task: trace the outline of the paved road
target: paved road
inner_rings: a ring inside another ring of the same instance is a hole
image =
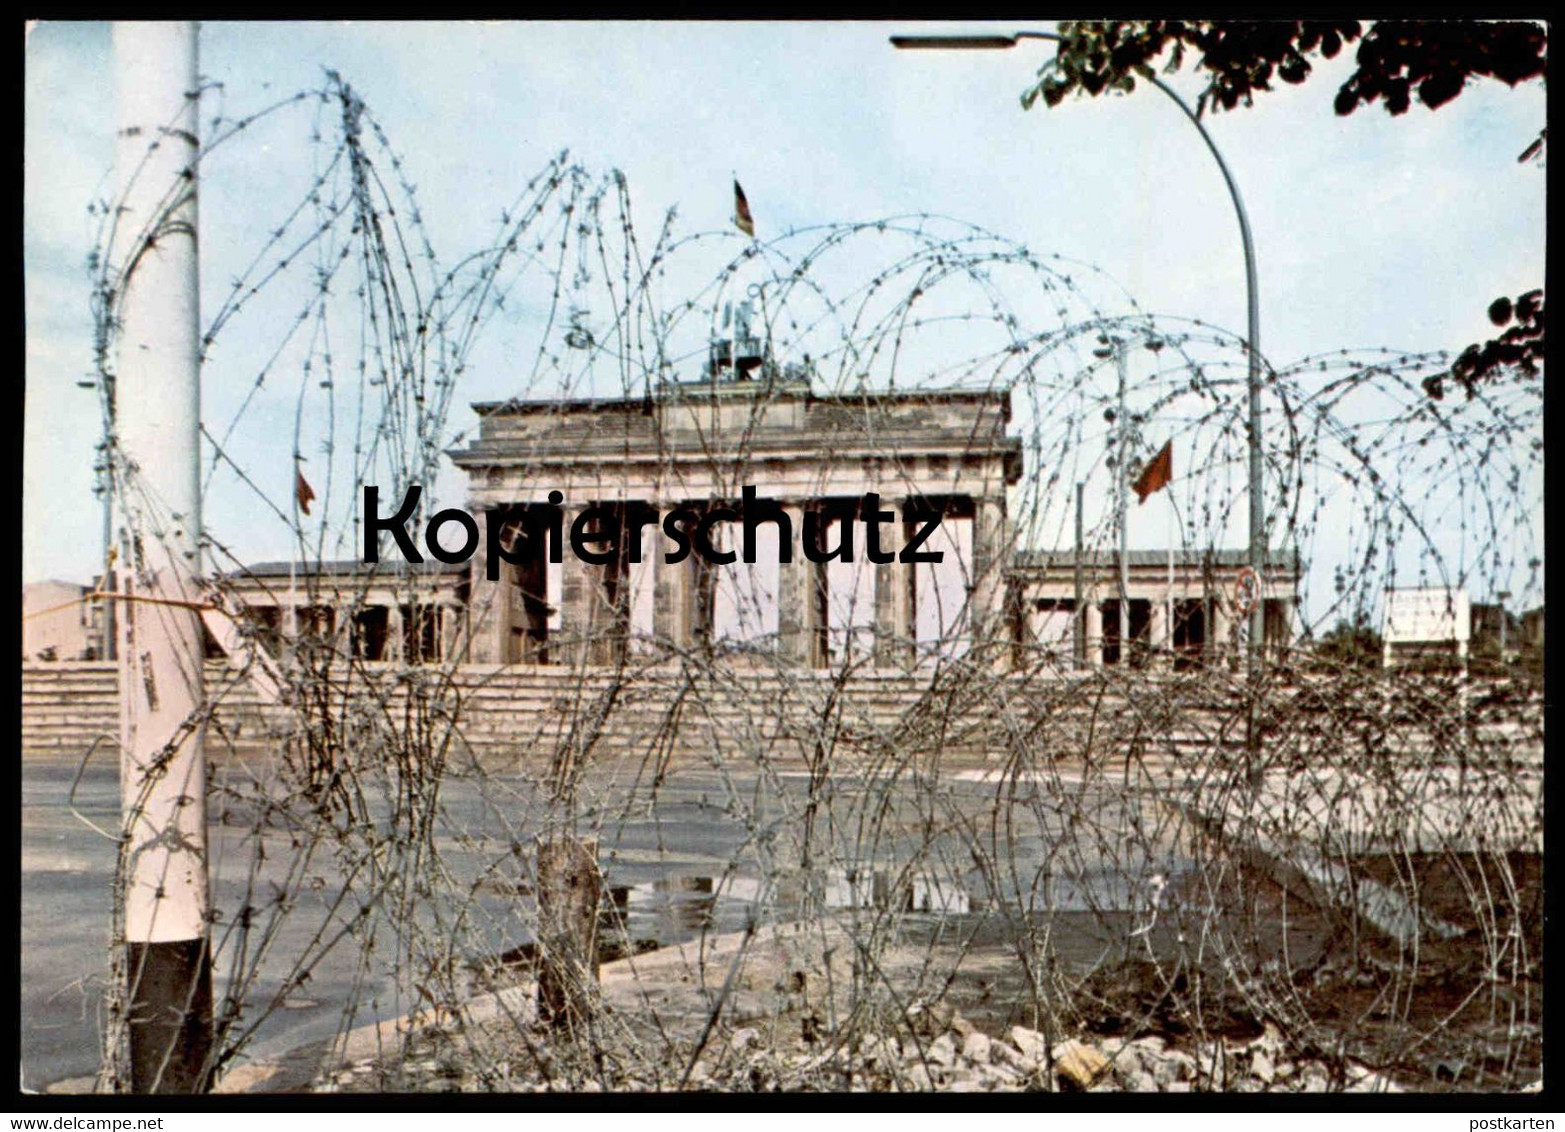
[[[75,766],[59,760],[35,760],[24,765],[22,828],[22,1042],[24,1083],[30,1088],[95,1073],[99,1062],[104,991],[108,983],[114,845],[74,815],[68,803]],[[611,846],[626,858],[611,866],[610,881],[627,890],[622,896],[634,936],[685,936],[707,924],[732,928],[743,920],[739,900],[716,902],[696,887],[666,883],[670,871],[720,876],[744,835],[701,802],[699,787],[671,789],[656,816],[630,820]],[[527,939],[514,888],[477,882],[489,867],[504,860],[513,831],[503,812],[518,783],[482,791],[470,780],[447,785],[445,831],[436,841],[463,898],[446,903],[466,913],[464,928],[471,951],[497,953]],[[414,1004],[396,999],[388,973],[361,969],[359,945],[351,938],[313,965],[306,986],[288,993],[256,1032],[251,1055],[264,1056],[332,1036],[345,1026],[344,1003],[361,1004],[351,1026],[404,1013]],[[214,905],[231,916],[250,891],[252,904],[289,885],[286,872],[299,856],[286,833],[266,836],[268,860],[252,880],[256,841],[248,820],[231,805],[227,825],[218,818],[222,803],[214,801],[211,833]],[[275,998],[294,957],[310,947],[340,886],[340,871],[324,850],[311,865],[298,902],[288,914],[275,918],[276,935],[246,1000],[260,1002]],[[91,767],[76,790],[75,809],[102,829],[117,829],[118,787],[115,766],[107,760]],[[214,968],[219,1001],[235,965],[237,949],[220,922]],[[458,844],[458,832],[473,835],[472,843]]]
[[[729,803],[742,797],[738,812],[761,816],[757,828],[782,845],[791,839],[805,779],[792,776],[757,793],[754,778],[734,783],[708,771],[680,774],[660,789],[656,804],[624,805],[629,784],[607,791],[596,817],[607,884],[633,938],[677,943],[705,930],[736,931],[749,915],[787,917],[798,894],[767,887],[753,838]],[[66,802],[77,767],[59,760],[28,760],[23,771],[22,1042],[24,1083],[29,1089],[95,1073],[99,1059],[103,993],[107,984],[115,846],[72,814]],[[496,776],[481,786],[469,778],[446,783],[436,845],[450,876],[440,898],[409,901],[420,927],[435,929],[437,915],[459,924],[464,958],[498,953],[527,940],[527,900],[508,879],[521,876],[510,847],[529,842],[542,810],[522,780]],[[257,868],[253,805],[218,799],[213,800],[212,853],[214,904],[224,916],[217,927],[216,994],[221,1002],[240,956],[225,927],[245,900],[262,905],[273,892],[296,891],[299,898],[285,915],[260,917],[276,931],[244,1000],[252,1006],[277,999],[293,958],[310,947],[342,885],[340,864],[321,848],[296,883],[287,878],[301,856],[289,833],[275,830],[265,835],[266,861]],[[393,994],[391,947],[377,947],[368,963],[357,940],[349,939],[313,966],[308,983],[283,995],[280,1006],[260,1023],[247,1053],[267,1058],[380,1018],[397,1017],[417,1005]],[[840,821],[851,807],[842,799],[822,812],[817,838],[833,837],[839,857],[820,871],[818,892],[829,906],[865,905],[885,898],[888,865],[905,858],[928,812],[904,797],[880,814],[878,829]],[[1050,896],[1054,908],[1131,907],[1136,886],[1101,858],[1104,847],[1082,844],[1055,864]],[[931,855],[947,871],[914,879],[909,900],[930,916],[979,914],[987,897],[960,845],[944,844]],[[88,769],[77,791],[76,809],[105,830],[117,828],[117,769],[106,758]],[[1021,822],[1005,834],[1017,857],[1016,883],[1034,884],[1049,850],[1023,812]],[[995,800],[993,785],[973,780],[951,784],[957,811],[980,814]],[[250,967],[261,933],[252,931],[240,966]],[[377,939],[389,941],[393,934],[382,921]],[[780,787],[788,803],[764,796]]]

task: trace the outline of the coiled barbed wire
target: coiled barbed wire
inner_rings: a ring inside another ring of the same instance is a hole
[[[984,1009],[963,966],[998,945],[1012,956],[1009,1018],[1054,1035],[1105,1021],[1210,1036],[1239,1016],[1281,1027],[1291,1043],[1411,1074],[1435,1045],[1499,1044],[1474,1062],[1480,1087],[1514,1087],[1536,1069],[1541,935],[1533,847],[1541,835],[1539,686],[1523,671],[1477,696],[1445,674],[1386,676],[1325,654],[1268,662],[1258,683],[1225,666],[1077,668],[1056,650],[1017,643],[1002,670],[977,653],[904,674],[889,710],[861,694],[869,661],[848,651],[829,669],[804,673],[755,648],[693,649],[658,640],[608,666],[481,672],[451,656],[380,663],[355,652],[351,627],[378,585],[417,611],[431,574],[366,568],[345,581],[304,567],[292,584],[336,622],[284,652],[285,704],[260,706],[249,686],[256,655],[233,656],[209,689],[216,841],[213,860],[220,1069],[250,1055],[315,975],[348,982],[333,1041],[371,1020],[409,1016],[383,1065],[441,1026],[483,1087],[506,1087],[530,1072],[558,1086],[686,1083],[734,995],[756,925],[789,921],[825,958],[774,1004],[773,1027],[811,1018],[844,1049],[908,1027],[913,1005],[952,995]],[[1110,553],[1120,439],[1138,462],[1171,440],[1178,466],[1161,541],[1197,553],[1239,545],[1246,493],[1245,343],[1197,319],[1148,313],[1099,270],[933,214],[803,228],[753,242],[727,230],[680,235],[673,212],[644,240],[623,175],[595,177],[560,153],[501,212],[489,245],[451,261],[437,256],[407,165],[352,86],[330,72],[322,84],[247,117],[214,119],[203,159],[297,112],[313,148],[307,188],[246,259],[204,332],[206,551],[214,602],[233,610],[279,581],[246,570],[262,544],[306,563],[359,557],[361,486],[427,487],[418,522],[434,510],[443,453],[468,438],[451,420],[476,372],[501,366],[515,401],[588,397],[650,402],[701,373],[727,306],[751,302],[768,360],[823,395],[954,388],[1008,392],[1025,474],[1008,498],[1012,551],[1065,552],[1077,482],[1093,497],[1089,551]],[[1541,596],[1541,381],[1516,380],[1446,404],[1426,392],[1451,361],[1443,352],[1347,349],[1265,368],[1267,543],[1298,554],[1304,579],[1295,629],[1308,640],[1374,610],[1384,587],[1408,581]],[[590,1057],[541,1038],[521,1011],[483,1025],[462,1022],[474,994],[525,976],[506,958],[536,936],[530,837],[553,828],[594,837],[626,903],[605,920],[630,951],[649,929],[631,899],[652,895],[664,944],[694,938],[703,1027],[644,987],[592,1021]],[[100,250],[90,264],[107,461],[121,493],[112,419],[114,298],[130,268]],[[710,448],[744,482],[763,395],[735,450]],[[103,1087],[115,1088],[122,1027],[110,1001]],[[1104,346],[1131,350],[1124,414]],[[1107,980],[1150,968],[1142,999],[1111,995]],[[318,509],[305,516],[294,493],[293,469],[308,469]],[[665,886],[699,876],[709,891],[681,904]],[[504,711],[527,721],[501,740],[483,731]],[[668,455],[658,427],[623,442]],[[1456,1002],[1426,1005],[1440,979],[1462,988]],[[103,203],[101,249],[109,248],[118,209]],[[1332,1005],[1346,984],[1366,992],[1363,1007]],[[1247,719],[1260,719],[1260,749],[1242,739]],[[120,530],[119,539],[158,542],[157,530]]]

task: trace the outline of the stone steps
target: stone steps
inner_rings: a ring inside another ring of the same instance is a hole
[[[673,669],[628,670],[605,719],[597,719],[617,680],[615,671],[464,665],[445,676],[438,670],[405,670],[376,665],[373,686],[343,667],[331,679],[329,703],[378,714],[391,726],[401,727],[411,686],[424,676],[437,712],[460,707],[460,745],[486,756],[548,755],[567,739],[572,720],[580,717],[578,736],[597,730],[597,750],[641,752],[661,741],[676,704],[682,752],[767,746],[787,757],[803,756],[823,735],[867,756],[894,746],[914,753],[935,750],[996,762],[1018,746],[1035,747],[1040,736],[1052,750],[1087,745],[1090,738],[1139,736],[1144,754],[1154,757],[1229,755],[1242,749],[1244,728],[1215,692],[1204,703],[1188,682],[1178,685],[1178,711],[1168,711],[1168,688],[1153,682],[1126,690],[1033,675],[998,676],[969,687],[956,680],[931,686],[931,674],[868,670],[854,676],[834,700],[834,674],[826,671],[735,670],[719,683]],[[81,752],[98,736],[118,737],[117,666],[103,662],[24,663],[22,687],[24,751],[43,753]],[[216,701],[216,725],[243,751],[267,748],[296,727],[292,710],[264,702],[254,681],[216,661],[206,667],[206,690]],[[1535,724],[1480,724],[1480,728],[1527,747]],[[1417,742],[1416,727],[1399,732],[1398,743]]]

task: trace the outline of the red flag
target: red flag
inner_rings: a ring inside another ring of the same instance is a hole
[[[316,496],[313,490],[302,474],[302,471],[296,468],[296,500],[300,509],[305,516],[310,516],[310,502],[314,500]]]
[[[1166,486],[1171,482],[1173,476],[1172,453],[1172,443],[1170,439],[1152,460],[1148,463],[1132,486],[1138,495],[1138,503],[1144,504],[1145,500],[1149,495]]]
[[[740,230],[753,238],[755,234],[753,219],[746,197],[739,183],[735,179],[734,183],[735,203],[735,212],[733,221]]]

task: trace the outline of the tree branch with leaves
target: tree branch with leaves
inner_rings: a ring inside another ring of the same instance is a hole
[[[1139,78],[1153,78],[1159,65],[1166,74],[1181,70],[1189,59],[1208,83],[1197,98],[1197,113],[1253,105],[1256,93],[1271,91],[1275,80],[1298,86],[1310,77],[1314,61],[1334,59],[1348,44],[1357,43],[1356,67],[1336,93],[1333,109],[1342,117],[1377,101],[1394,117],[1408,112],[1415,100],[1432,111],[1456,100],[1471,79],[1494,79],[1511,86],[1546,77],[1547,32],[1543,25],[1527,21],[1436,20],[1384,20],[1364,28],[1358,20],[1234,21],[1149,20],[1145,21],[1065,21],[1058,24],[1059,47],[1020,96],[1024,110],[1041,101],[1052,108],[1072,94],[1131,93]],[[1500,298],[1489,306],[1490,319],[1505,332],[1485,343],[1475,343],[1461,353],[1448,375],[1473,395],[1481,383],[1508,375],[1538,377],[1543,362],[1545,307],[1541,288],[1514,299]],[[1544,128],[1517,160],[1541,160],[1547,137]],[[1425,384],[1432,397],[1443,397],[1444,381],[1435,378]]]

